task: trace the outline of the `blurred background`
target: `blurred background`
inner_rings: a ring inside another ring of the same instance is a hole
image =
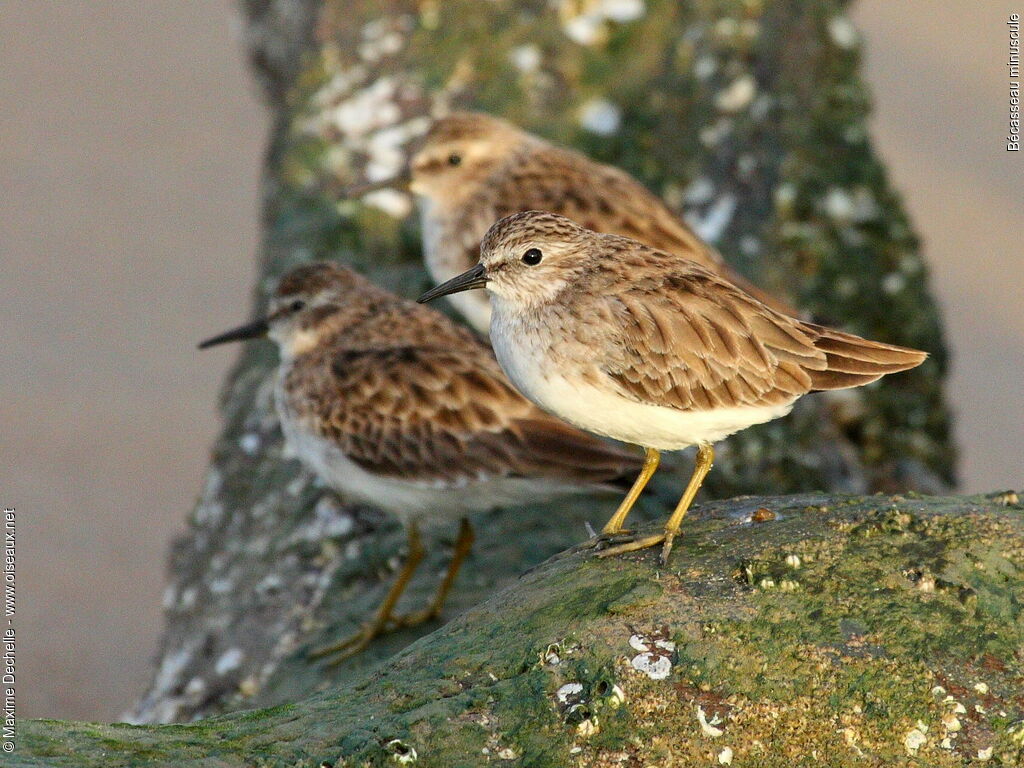
[[[169,539],[184,528],[218,424],[215,407],[225,359],[198,355],[193,342],[247,318],[257,234],[259,170],[267,120],[247,68],[231,0],[37,2],[0,5],[0,300],[0,503],[18,508],[18,715],[115,720],[144,688],[162,619],[160,605]],[[852,11],[866,42],[865,74],[875,95],[874,138],[923,238],[955,363],[948,394],[956,411],[963,491],[973,492],[1024,486],[1024,409],[1021,404],[1024,351],[1023,158],[1005,151],[1008,87],[1006,18],[1016,7],[1005,0],[861,0]]]

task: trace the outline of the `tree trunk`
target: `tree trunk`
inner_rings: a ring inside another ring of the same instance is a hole
[[[954,480],[948,414],[941,395],[946,353],[916,239],[869,142],[865,126],[868,96],[858,74],[858,39],[838,0],[694,0],[687,2],[563,0],[430,1],[248,0],[243,3],[252,61],[276,116],[265,172],[264,234],[255,304],[259,309],[280,273],[311,258],[332,258],[356,265],[387,287],[412,297],[426,286],[409,198],[385,193],[362,203],[337,199],[341,187],[401,168],[408,143],[432,110],[462,105],[487,110],[633,172],[671,202],[744,273],[817,317],[859,334],[929,350],[930,360],[914,371],[861,390],[804,399],[789,418],[746,431],[722,444],[706,491],[710,499],[757,492],[942,490]],[[224,429],[187,533],[173,548],[166,623],[153,682],[131,715],[136,722],[175,722],[252,706],[295,701],[331,683],[369,680],[364,671],[434,627],[393,635],[334,670],[306,663],[306,650],[351,632],[381,598],[400,551],[397,526],[371,510],[358,509],[325,490],[285,452],[271,398],[272,345],[253,343],[243,353],[223,392]],[[599,525],[612,507],[605,499],[484,516],[476,556],[457,585],[447,616],[468,609],[530,567],[585,537],[584,520]],[[408,597],[422,600],[436,584],[444,553],[436,544]],[[512,633],[491,650],[531,660],[537,651],[531,639]],[[291,711],[321,739],[311,715],[341,705],[321,698]],[[635,566],[586,564],[585,579],[617,579]],[[341,729],[355,701],[370,708],[378,693],[354,696],[331,720]],[[456,641],[475,645],[473,669],[482,670],[490,635]],[[251,726],[232,720],[179,732],[190,735]],[[678,492],[679,474],[662,476],[662,503]],[[403,700],[425,704],[432,696],[413,686]],[[416,652],[457,640],[451,629]],[[347,739],[360,745],[370,732],[351,725]],[[542,743],[522,736],[515,749],[540,750]],[[570,738],[554,727],[550,750]],[[464,728],[488,733],[467,714]],[[680,698],[705,695],[684,685]],[[467,630],[487,612],[456,625]],[[566,560],[542,572],[560,574]],[[646,513],[663,514],[656,500]]]

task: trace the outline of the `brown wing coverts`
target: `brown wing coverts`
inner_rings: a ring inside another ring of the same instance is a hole
[[[606,299],[621,331],[620,342],[602,368],[625,392],[640,401],[687,410],[784,404],[812,391],[851,387],[869,383],[886,374],[914,367],[924,360],[926,353],[863,339],[792,318],[770,309],[723,280],[696,265],[681,265],[679,273],[659,278],[638,279],[632,287]]]
[[[467,355],[466,350],[408,346],[382,349],[348,350],[338,353],[331,368],[335,386],[345,393],[319,421],[322,429],[356,463],[373,472],[409,480],[451,485],[492,478],[518,476],[598,483],[610,481],[638,467],[637,457],[620,447],[610,445],[547,416],[512,389],[489,354]]]

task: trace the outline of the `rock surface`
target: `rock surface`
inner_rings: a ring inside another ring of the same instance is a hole
[[[918,369],[853,392],[806,398],[789,418],[747,431],[721,445],[708,497],[830,489],[849,492],[940,491],[954,479],[948,413],[941,395],[946,353],[916,239],[871,147],[865,126],[869,96],[857,73],[858,37],[837,0],[513,1],[245,0],[246,42],[276,119],[265,171],[264,235],[255,304],[259,309],[278,274],[311,258],[336,258],[354,264],[391,289],[413,296],[425,287],[410,200],[395,192],[339,203],[341,187],[395,173],[430,111],[458,105],[487,109],[630,170],[669,200],[743,272],[813,314],[854,332],[929,350],[933,357]],[[285,453],[272,405],[270,373],[276,361],[270,345],[251,344],[244,352],[223,393],[224,428],[186,536],[173,546],[165,629],[152,684],[130,715],[135,722],[175,722],[252,706],[295,701],[332,682],[347,683],[432,627],[395,636],[333,671],[305,664],[307,648],[348,633],[373,609],[393,571],[401,534],[378,515],[346,505],[322,488]],[[569,506],[521,510],[484,517],[476,559],[461,580],[448,616],[474,605],[533,565],[584,537],[584,520],[599,527],[612,504],[595,500]],[[435,585],[443,553],[437,545],[409,597],[422,599]],[[667,470],[660,479],[663,502],[678,492],[681,478]]]
[[[346,684],[289,704],[174,726],[108,726],[41,721],[22,723],[13,766],[379,766],[405,764],[443,768],[490,765],[567,766],[857,766],[1018,766],[1024,761],[1024,508],[1017,493],[987,497],[833,496],[750,497],[706,505],[694,512],[667,568],[659,569],[654,551],[600,561],[584,549],[552,558],[494,597],[405,649],[371,672],[351,676]]]

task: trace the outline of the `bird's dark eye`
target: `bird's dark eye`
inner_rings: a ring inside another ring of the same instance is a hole
[[[306,304],[303,300],[294,300],[289,306],[290,312],[296,312],[300,311],[305,308]]]
[[[523,263],[532,266],[539,264],[542,258],[542,252],[536,248],[531,248],[526,251],[522,257]]]
[[[462,160],[461,155],[452,153],[448,158],[448,164],[453,167],[461,164]]]

